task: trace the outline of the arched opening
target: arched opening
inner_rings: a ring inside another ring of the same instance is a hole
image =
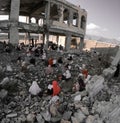
[[[50,19],[52,20],[59,21],[58,10],[58,6],[55,4],[51,4],[50,9]]]
[[[36,20],[33,16],[31,19],[31,23],[36,23]]]
[[[77,49],[77,42],[76,38],[73,38],[71,41],[71,49]]]
[[[39,23],[40,26],[43,26],[43,18],[40,18],[38,23]]]
[[[81,19],[81,23],[80,27],[83,29],[85,29],[86,24],[86,20],[85,16],[82,16]]]
[[[63,14],[63,23],[68,24],[69,18],[69,10],[68,9],[64,9]]]
[[[72,25],[76,27],[78,26],[78,13],[73,13],[73,18]]]

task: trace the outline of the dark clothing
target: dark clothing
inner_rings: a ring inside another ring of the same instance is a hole
[[[73,60],[72,56],[69,56],[68,60],[71,60],[69,61]]]
[[[82,78],[79,77],[78,82],[80,86],[80,90],[78,91],[82,91],[85,90],[85,84]]]
[[[59,57],[58,62],[58,63],[62,64],[63,62],[62,57]]]
[[[48,89],[47,92],[48,95],[52,95],[53,93],[53,89]]]
[[[39,57],[39,50],[37,49],[36,48],[34,52],[36,57]]]
[[[31,64],[35,65],[35,61],[36,63],[35,58],[31,58],[30,60],[30,64]]]

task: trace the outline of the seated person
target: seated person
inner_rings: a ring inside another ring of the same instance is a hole
[[[61,90],[60,86],[59,86],[57,81],[54,80],[52,83],[52,85],[50,84],[49,83],[47,93],[50,95],[54,96],[59,94]]]
[[[35,65],[36,61],[35,58],[31,58],[29,62],[31,62],[29,63]]]
[[[86,90],[85,89],[85,84],[83,78],[82,74],[80,77],[79,75],[78,82],[80,86],[79,92],[80,91]]]
[[[42,59],[43,61],[46,60],[47,57],[45,51],[42,55]]]
[[[58,63],[61,64],[63,63],[63,61],[62,57],[59,57],[58,59]]]
[[[6,46],[4,50],[5,52],[10,53],[11,51],[10,47],[8,46]]]
[[[34,51],[35,56],[38,57],[39,57],[39,50],[36,48]]]
[[[84,63],[82,66],[82,75],[83,73],[85,80],[87,78],[88,74],[88,69],[87,71],[86,67]]]
[[[66,64],[65,67],[70,70],[71,69],[71,65],[70,64]]]
[[[74,90],[72,91],[81,91],[85,90],[85,84],[83,80],[82,76],[79,76],[78,81],[74,84],[72,89]]]
[[[20,64],[22,60],[21,57],[22,56],[18,56],[17,60],[17,64]]]
[[[83,73],[85,80],[87,78],[88,74],[88,70],[87,69],[83,69],[82,71],[82,75]]]
[[[49,58],[48,61],[48,65],[51,65],[52,67],[53,63],[53,58]]]
[[[62,76],[62,80],[69,80],[71,78],[71,74],[69,70],[70,69],[66,69],[66,71],[64,72]]]
[[[73,61],[73,56],[70,54],[69,54],[67,59],[71,61],[72,59]]]
[[[56,67],[57,63],[57,61],[54,57],[53,62],[53,67]]]

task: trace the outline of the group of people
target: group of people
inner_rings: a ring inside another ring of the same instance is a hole
[[[40,95],[47,94],[53,96],[58,96],[60,93],[62,89],[59,84],[62,80],[69,83],[70,80],[71,82],[72,75],[71,70],[72,66],[71,65],[73,62],[74,56],[72,54],[68,54],[68,57],[64,58],[63,56],[56,57],[54,56],[48,57],[46,52],[43,47],[42,49],[41,47],[40,51],[38,47],[31,47],[26,50],[26,57],[23,61],[21,65],[22,69],[26,69],[27,64],[32,64],[34,67],[36,64],[36,57],[40,56],[38,58],[42,60],[40,61],[45,63],[44,69],[43,69],[46,76],[52,74],[50,75],[54,75],[56,71],[54,70],[58,69],[58,71],[62,71],[57,75],[57,79],[56,79],[52,81],[48,84],[48,88],[45,90],[44,90],[41,88],[39,86],[37,82],[38,81],[33,81],[32,85],[30,86],[29,91],[31,95]],[[87,70],[85,65],[83,63],[82,67],[83,68],[79,70],[80,72],[76,80],[76,82],[74,82],[72,90],[75,91],[81,91],[85,90],[85,84],[84,80],[87,78],[88,74],[88,70]],[[19,56],[17,60],[20,61],[23,59]],[[57,69],[54,69],[55,68]]]

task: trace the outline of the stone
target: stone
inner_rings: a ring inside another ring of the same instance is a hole
[[[37,114],[36,118],[38,123],[45,123],[44,119],[42,118],[41,114]]]
[[[0,64],[0,73],[4,72],[3,71],[3,68]]]
[[[94,123],[95,117],[91,115],[89,115],[86,120],[86,123]]]
[[[56,116],[57,114],[57,108],[55,104],[51,104],[49,109],[52,116]]]
[[[21,123],[22,122],[23,123],[27,120],[26,119],[25,115],[21,115],[18,119],[20,122]]]
[[[8,118],[10,118],[17,117],[17,113],[12,113],[5,116]]]
[[[5,99],[7,97],[8,93],[9,92],[3,89],[0,91],[0,99]]]
[[[62,119],[60,123],[72,123],[69,121],[65,121],[67,120]]]
[[[81,95],[78,95],[74,97],[74,102],[79,102],[81,99]]]
[[[29,114],[29,108],[27,106],[25,109],[25,114]]]
[[[13,71],[12,67],[9,65],[6,66],[6,71],[11,72]]]
[[[4,86],[8,84],[10,80],[8,77],[6,77],[1,81],[0,85],[4,87]]]
[[[94,75],[86,86],[86,90],[91,98],[92,98],[100,92],[104,87],[104,80],[105,82],[104,77],[95,75],[95,77]]]
[[[86,115],[89,115],[89,112],[87,107],[80,107],[81,111]]]
[[[80,123],[84,121],[86,117],[82,112],[83,111],[78,110],[78,111],[74,113],[74,117],[76,118],[79,123],[80,121]]]
[[[62,117],[57,116],[55,117],[51,117],[51,122],[53,123],[60,122],[61,118]]]
[[[65,120],[69,120],[72,114],[72,111],[68,111],[63,114],[63,119]]]
[[[77,120],[78,119],[72,116],[71,118],[72,122],[73,123],[81,123]]]
[[[117,68],[114,66],[110,66],[110,67],[103,70],[103,74],[105,77],[105,78],[109,80],[110,79],[114,76],[114,74]]]
[[[32,95],[37,95],[41,92],[41,88],[39,86],[36,81],[33,81],[32,85],[30,86],[29,91]]]
[[[42,112],[41,113],[42,116],[44,117],[45,121],[50,121],[51,119],[51,115],[47,109],[46,111]]]
[[[26,120],[26,121],[30,123],[34,123],[35,119],[35,115],[33,114],[28,114]]]

